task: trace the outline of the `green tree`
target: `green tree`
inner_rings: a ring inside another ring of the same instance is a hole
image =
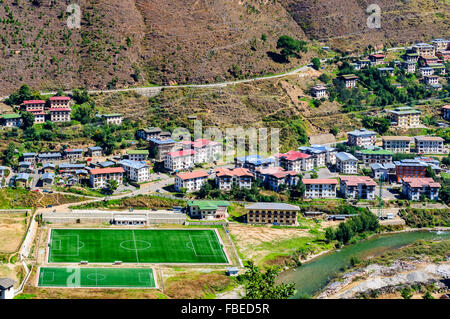
[[[405,299],[411,299],[412,295],[411,289],[409,287],[405,287],[405,288],[401,290],[401,296]]]
[[[435,299],[434,296],[430,293],[431,292],[427,290],[423,296],[421,297],[424,299]]]
[[[82,124],[86,124],[90,122],[93,117],[93,108],[91,104],[87,103],[84,103],[80,105],[76,105],[73,109],[72,114],[72,118],[77,121],[78,121]]]
[[[117,181],[113,179],[109,179],[107,183],[107,187],[110,192],[110,193],[114,193],[115,189],[116,191],[119,185]]]
[[[246,265],[247,271],[241,276],[245,281],[244,285],[245,289],[245,295],[242,299],[287,299],[295,294],[295,283],[285,284],[284,283],[276,285],[275,281],[279,272],[278,268],[274,267],[268,268],[266,272],[263,273],[252,261],[249,261],[247,267]]]
[[[277,44],[277,49],[281,49],[280,53],[286,61],[289,61],[289,57],[299,57],[298,53],[301,52],[307,53],[307,42],[294,39],[292,37],[285,35],[283,35],[278,39]]]
[[[325,236],[326,240],[330,243],[331,242],[335,239],[335,233],[332,227],[327,227],[325,230]]]
[[[74,89],[73,92],[73,98],[76,103],[77,104],[81,104],[86,103],[90,101],[90,97],[88,91],[84,88],[80,88],[78,89]]]
[[[23,125],[22,128],[25,129],[30,127],[33,126],[34,122],[34,115],[30,112],[29,112],[23,111],[25,112],[21,112],[22,121]]]
[[[7,166],[11,166],[14,164],[15,152],[15,147],[14,143],[11,142],[8,146],[6,151],[5,152],[5,163]]]
[[[320,59],[316,57],[315,57],[311,59],[311,63],[313,64],[313,68],[317,70],[319,70],[321,65]]]
[[[427,166],[426,169],[426,177],[432,178],[434,181],[436,177],[436,174],[434,170],[433,170],[431,166]]]

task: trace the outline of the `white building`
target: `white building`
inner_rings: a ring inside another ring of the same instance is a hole
[[[336,198],[336,189],[338,182],[336,179],[303,179],[302,181],[306,188],[304,198]]]
[[[141,182],[145,182],[150,180],[150,174],[149,165],[145,164],[147,162],[135,161],[124,159],[119,162],[119,163],[123,168],[124,169],[128,179],[134,182],[140,183]]]
[[[248,169],[244,168],[235,168],[233,169],[219,168],[215,170],[216,179],[216,183],[221,190],[231,190],[234,184],[240,188],[245,188],[249,189],[251,188],[254,176]]]
[[[194,161],[195,151],[191,149],[183,150],[172,152],[166,153],[164,161],[164,168],[172,172],[181,170],[185,170],[194,167],[195,162]]]
[[[440,184],[436,182],[431,178],[402,178],[402,194],[410,200],[414,200],[418,201],[422,195],[432,200],[438,200],[439,196],[439,190],[441,186]]]
[[[105,123],[109,125],[110,124],[121,125],[122,123],[122,115],[118,113],[114,113],[112,114],[104,114],[103,117],[105,121]]]
[[[180,143],[185,150],[186,148],[191,149],[195,151],[194,159],[195,163],[210,163],[219,159],[222,153],[222,147],[223,147],[221,143],[215,142],[205,139],[198,139],[194,141],[184,141]]]
[[[278,154],[279,163],[281,167],[288,171],[294,171],[298,173],[305,171],[311,171],[314,167],[314,160],[312,156],[298,151],[291,150],[286,153]]]
[[[371,146],[375,145],[376,139],[376,133],[367,129],[363,128],[364,129],[356,130],[347,133],[348,137],[348,142],[346,143],[350,146]]]
[[[351,198],[353,199],[358,198],[371,200],[375,199],[375,190],[377,183],[367,176],[341,176],[340,179],[341,180],[340,185],[340,191],[345,198]]]
[[[123,175],[125,171],[122,167],[111,167],[109,168],[103,168],[91,169],[89,173],[90,175],[90,183],[91,187],[96,188],[103,188],[107,187],[108,180],[116,180],[120,186],[123,182]]]
[[[15,291],[14,288],[15,281],[11,279],[7,278],[0,278],[0,299],[13,299]]]
[[[336,168],[338,172],[345,174],[357,174],[358,168],[358,159],[351,154],[344,152],[340,152],[336,154]]]
[[[386,150],[388,150],[394,153],[410,153],[411,144],[413,140],[413,138],[406,136],[383,136],[382,139],[382,148]]]
[[[415,142],[416,152],[422,154],[442,154],[446,152],[444,148],[444,139],[440,137],[428,136],[416,136],[415,138]]]
[[[182,188],[186,189],[187,192],[194,192],[199,190],[205,182],[207,182],[208,177],[208,173],[204,170],[199,170],[191,172],[180,173],[175,176],[175,188],[178,192]]]

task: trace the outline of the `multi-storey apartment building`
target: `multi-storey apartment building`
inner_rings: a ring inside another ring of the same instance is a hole
[[[312,87],[311,86],[310,92],[311,90],[311,95],[315,98],[319,99],[322,98],[326,98],[327,96],[327,89],[325,86],[321,85],[317,85]]]
[[[157,127],[148,127],[150,128],[136,130],[138,131],[136,133],[137,138],[149,141],[152,138],[156,138],[157,140],[159,136],[162,131],[161,128]]]
[[[69,108],[70,110],[70,98],[66,96],[55,96],[49,98],[50,104],[50,108]]]
[[[359,77],[353,74],[349,74],[345,75],[341,75],[340,77],[344,82],[346,87],[350,89],[351,88],[356,87]]]
[[[319,167],[324,166],[328,164],[334,165],[336,162],[336,158],[337,150],[331,147],[320,145],[314,144],[310,147],[304,146],[299,147],[298,150],[303,153],[311,155],[313,158],[314,164],[313,162],[314,167]]]
[[[231,205],[228,201],[212,200],[194,200],[187,202],[187,209],[188,213],[191,218],[200,219],[223,219],[228,217],[227,207]]]
[[[446,105],[442,107],[442,111],[443,117],[444,119],[450,121],[450,105]]]
[[[195,151],[191,149],[182,150],[166,153],[164,163],[164,168],[172,172],[176,171],[185,170],[194,167],[195,161],[194,162]]]
[[[405,61],[407,62],[403,62],[402,66],[407,73],[415,73],[417,68],[417,63],[415,62],[409,62]]]
[[[367,176],[340,176],[340,191],[342,195],[346,198],[358,198],[371,200],[375,199],[375,190],[377,183]]]
[[[394,165],[396,166],[396,172],[397,182],[399,182],[404,178],[421,178],[426,176],[426,169],[428,165],[418,160],[412,159],[406,159],[399,161],[394,161]]]
[[[249,155],[241,157],[237,157],[234,159],[234,163],[237,168],[241,167],[249,169],[249,171],[253,173],[259,168],[265,168],[274,167],[275,165],[275,160],[272,158],[263,158],[261,155],[257,154],[255,155]]]
[[[108,187],[107,186],[108,181],[113,180],[117,181],[119,185],[123,183],[123,175],[125,172],[123,167],[112,167],[108,168],[98,168],[89,170],[90,179],[90,183],[91,187],[95,188],[95,189]]]
[[[349,153],[344,152],[340,152],[336,154],[336,170],[341,173],[346,174],[357,174],[358,168],[358,159],[351,154]]]
[[[367,129],[363,128],[364,129],[356,130],[347,133],[348,137],[347,145],[351,146],[372,146],[375,144],[376,140],[376,133]]]
[[[421,112],[410,107],[398,107],[393,110],[389,111],[390,113],[391,123],[399,127],[406,127],[404,128],[412,127],[416,127],[420,125],[420,116]]]
[[[422,154],[441,154],[445,153],[444,144],[444,139],[440,137],[428,136],[416,136],[415,139],[415,144],[416,152]]]
[[[71,117],[70,112],[71,114],[71,109],[69,108],[53,108],[53,107],[49,109],[50,119],[51,122],[69,122],[71,121]]]
[[[362,161],[366,166],[375,163],[383,164],[392,162],[393,152],[392,152],[388,150],[380,149],[376,149],[370,150],[366,149],[358,152],[359,156],[361,157]]]
[[[412,48],[415,53],[419,54],[419,56],[426,56],[424,57],[430,56],[434,56],[435,54],[435,48],[433,45],[426,43],[416,43]]]
[[[338,182],[336,179],[303,179],[302,182],[305,185],[306,189],[304,197],[307,198],[336,198],[336,189]]]
[[[46,163],[50,162],[59,161],[63,159],[63,156],[58,152],[50,152],[48,153],[39,153],[37,156],[37,162],[42,163]]]
[[[217,160],[221,157],[222,151],[222,147],[223,147],[221,143],[215,142],[205,139],[198,139],[194,141],[186,141],[180,142],[183,148],[189,148],[195,150],[195,163],[210,163]]]
[[[267,185],[271,190],[278,191],[282,185],[286,185],[286,187],[291,187],[296,185],[299,181],[298,173],[295,171],[287,171],[281,167],[271,167],[269,168],[259,168],[255,170],[255,178],[260,181],[263,185]]]
[[[188,192],[194,192],[199,190],[207,180],[209,175],[205,170],[195,170],[197,171],[190,172],[180,173],[175,176],[175,189],[178,191],[183,188]]]
[[[244,168],[235,168],[233,169],[219,168],[215,170],[216,180],[216,185],[222,190],[231,190],[234,184],[235,185],[240,188],[245,188],[250,189],[254,178],[254,176],[248,169]]]
[[[421,196],[424,196],[432,200],[438,200],[439,196],[439,190],[441,186],[440,184],[436,182],[431,178],[402,178],[402,194],[410,200],[420,200]]]
[[[170,139],[163,140],[155,138],[150,138],[148,139],[149,143],[149,147],[150,153],[153,155],[150,157],[154,157],[156,161],[161,162],[159,161],[164,161],[166,156],[169,152],[172,152],[176,143],[174,140]]]
[[[273,223],[284,225],[297,225],[297,214],[299,210],[300,210],[298,206],[293,205],[284,203],[256,203],[249,205],[245,206],[247,213],[246,217],[247,223],[256,224],[275,224]]]
[[[103,153],[103,149],[100,147],[96,146],[92,146],[87,148],[87,152],[88,156],[94,157],[98,157],[102,156]]]
[[[298,173],[304,171],[311,171],[314,167],[314,160],[312,156],[298,151],[291,150],[286,153],[278,154],[279,163],[281,167],[288,171],[294,171]]]
[[[21,115],[19,114],[11,113],[13,114],[6,114],[0,115],[0,122],[2,126],[7,127],[21,127],[23,123]]]
[[[136,161],[124,159],[119,162],[119,165],[122,166],[125,172],[128,179],[134,182],[138,183],[145,182],[150,180],[150,168],[148,164],[147,165],[145,161]]]
[[[73,160],[77,159],[81,159],[83,156],[83,149],[76,149],[68,148],[63,151],[64,158],[67,159]]]
[[[149,151],[147,150],[127,150],[126,153],[128,157],[129,160],[136,161],[144,161],[148,158],[149,154]]]
[[[411,145],[413,138],[406,136],[383,136],[382,139],[382,148],[385,150],[390,151],[394,153],[410,153]]]

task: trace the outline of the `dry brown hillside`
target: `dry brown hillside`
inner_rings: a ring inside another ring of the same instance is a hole
[[[413,43],[419,40],[428,40],[433,37],[442,37],[450,35],[450,2],[445,0],[323,0],[280,0],[281,4],[287,9],[309,37],[326,41],[328,40],[330,45],[344,50],[351,49],[351,50],[364,48],[370,45],[377,47],[387,43],[393,45],[408,43]],[[381,29],[368,29],[366,22],[369,15],[366,10],[370,4],[378,4],[381,10]]]

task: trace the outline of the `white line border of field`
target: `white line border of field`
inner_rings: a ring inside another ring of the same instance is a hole
[[[157,278],[155,274],[155,270],[153,267],[149,268],[142,268],[134,267],[136,268],[130,267],[126,268],[100,267],[85,267],[88,268],[93,268],[100,269],[98,268],[113,269],[143,269],[147,270],[151,269],[153,276],[153,280],[155,284],[155,287],[134,287],[126,286],[116,287],[94,287],[86,286],[78,287],[56,286],[39,286],[39,277],[41,272],[41,268],[61,268],[65,269],[74,267],[64,267],[60,266],[52,267],[43,266],[39,266],[38,269],[35,283],[35,287],[45,289],[50,289],[54,288],[61,289],[160,289]],[[84,268],[83,266],[78,268]]]
[[[49,255],[48,244],[52,230],[110,230],[156,230],[154,231],[163,230],[212,230],[215,232],[219,242],[222,246],[222,250],[228,262],[226,263],[141,263],[123,262],[123,264],[151,265],[189,265],[196,266],[213,265],[217,266],[226,265],[233,265],[220,235],[217,228],[163,228],[159,229],[149,228],[100,228],[102,227],[94,228],[68,228],[54,227],[56,228],[49,227],[49,233],[47,243],[47,254],[45,260],[47,265],[75,265],[73,264],[79,265],[79,262],[49,262]],[[111,265],[114,263],[88,263],[90,265]]]

